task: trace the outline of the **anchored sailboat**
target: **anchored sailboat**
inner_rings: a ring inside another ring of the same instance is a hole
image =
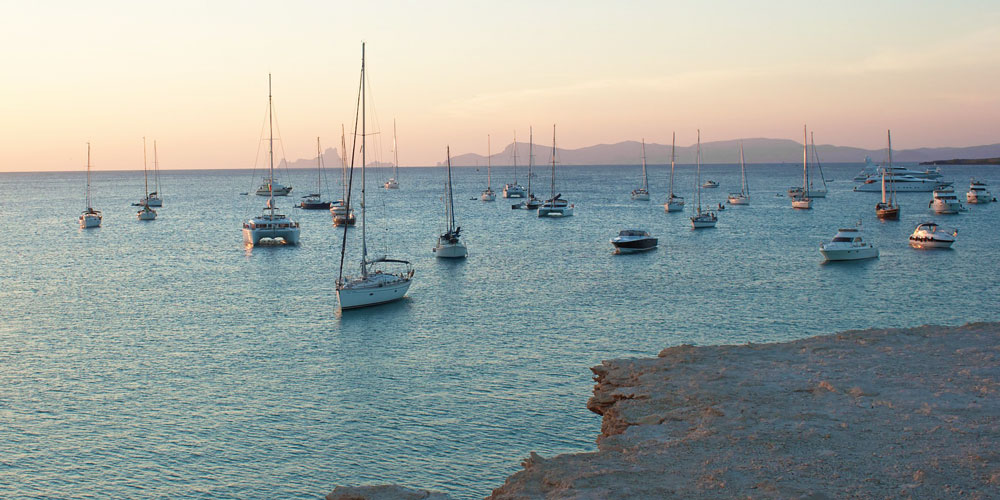
[[[513,153],[513,162],[512,160],[514,175],[514,182],[505,184],[502,193],[504,198],[525,198],[525,188],[517,183],[517,150],[516,131],[514,132]],[[530,176],[529,178],[529,184],[530,182]]]
[[[697,206],[695,215],[690,218],[692,225],[694,229],[715,227],[717,222],[717,214],[713,211],[708,211],[702,212],[701,203],[701,194],[702,184],[700,180],[701,157],[700,142],[700,128],[697,133],[697,153],[696,186],[696,194]]]
[[[807,132],[805,124],[803,130],[803,183],[800,191],[789,191],[791,198],[792,207],[796,209],[811,209],[812,201],[809,190],[809,182],[807,162],[808,153]]]
[[[100,227],[102,220],[102,215],[101,211],[93,209],[91,203],[90,187],[91,153],[90,155],[91,147],[88,141],[87,160],[86,200],[86,210],[80,215],[78,219],[80,227],[85,229],[90,228]]]
[[[492,155],[491,152],[490,137],[488,134],[488,154],[487,185],[486,189],[482,193],[480,199],[483,201],[488,201],[490,202],[495,201],[495,193],[491,187],[491,159]]]
[[[541,200],[537,199],[531,189],[532,169],[534,159],[533,150],[533,129],[529,126],[529,159],[528,166],[527,199],[517,204],[512,204],[512,209],[520,209],[535,210],[542,204]]]
[[[162,207],[162,200],[160,196],[160,187],[158,165],[157,143],[154,139],[154,185],[155,191],[148,193],[147,196],[138,203],[139,206],[145,205],[151,207]]]
[[[393,166],[394,168],[393,177],[386,181],[383,187],[386,189],[399,189],[398,178],[398,159],[396,135],[396,122],[394,118],[393,125],[393,148],[394,162]]]
[[[467,256],[467,248],[460,239],[461,228],[456,226],[454,208],[452,189],[450,155],[450,145],[447,149],[447,179],[445,195],[445,211],[447,228],[445,232],[438,237],[436,246],[432,250],[437,258],[463,258]]]
[[[892,166],[891,137],[891,131],[887,131],[888,151],[888,157],[889,167],[881,170],[881,191],[882,197],[880,202],[876,204],[876,214],[879,219],[886,220],[899,220],[900,208],[895,202],[895,183],[891,182],[893,173]],[[888,198],[887,195],[887,172],[888,174]]]
[[[555,178],[556,148],[555,123],[553,126],[553,136],[551,177],[550,186],[550,198],[537,208],[537,217],[564,217],[573,215],[575,206],[571,204],[555,192]]]
[[[676,135],[674,131],[672,135],[671,164],[671,169],[669,191],[667,202],[663,205],[666,212],[671,212],[682,211],[684,206],[684,198],[676,195],[674,192],[674,180],[675,158],[675,141]]]
[[[146,221],[156,219],[157,213],[149,207],[148,202],[149,197],[147,161],[146,152],[146,142],[145,137],[143,137],[144,167],[144,173],[145,197],[143,198],[144,202],[141,209],[137,212],[137,219]]]
[[[642,186],[636,189],[631,192],[631,199],[633,200],[648,201],[650,198],[648,190],[648,181],[646,167],[646,160],[644,138],[642,140]]]
[[[323,158],[319,136],[317,139],[317,192],[303,197],[300,203],[300,208],[305,209],[328,209],[332,206],[330,201],[323,201],[322,196]]]
[[[740,153],[741,178],[740,191],[739,193],[730,193],[728,197],[728,203],[735,205],[749,205],[749,190],[746,176],[742,141],[740,141],[739,153]]]

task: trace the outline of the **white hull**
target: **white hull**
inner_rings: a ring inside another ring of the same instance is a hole
[[[913,248],[922,249],[950,249],[954,241],[928,240],[921,241],[910,238],[910,244]]]
[[[268,239],[277,242],[278,239],[283,240],[284,244],[295,245],[299,244],[299,236],[300,232],[298,227],[292,228],[275,229],[255,228],[245,228],[243,230],[243,238],[245,244],[256,246],[260,244],[262,240]]]
[[[439,241],[437,245],[432,250],[437,258],[463,258],[467,257],[468,253],[467,247],[461,242],[453,244],[447,243],[443,243]]]
[[[732,195],[728,197],[728,203],[732,205],[749,205],[749,198],[741,195],[736,195],[734,196]]]
[[[971,191],[966,193],[967,202],[971,204],[982,204],[989,203],[993,201],[993,197],[989,192],[983,193],[978,193]]]
[[[792,207],[795,209],[812,209],[812,199],[807,199],[803,200],[792,200]]]
[[[674,212],[683,211],[684,205],[684,201],[668,201],[664,206],[665,212]]]
[[[404,297],[410,285],[410,280],[399,280],[388,284],[384,283],[380,286],[348,288],[338,289],[337,292],[341,310],[353,309],[383,304],[395,301]]]
[[[692,227],[695,229],[708,228],[712,228],[716,227],[717,221],[696,221],[692,220]]]
[[[292,188],[290,187],[282,187],[282,188],[274,190],[273,195],[276,196],[287,196],[291,192]],[[269,196],[270,194],[266,187],[261,187],[256,191],[256,195],[261,196]]]
[[[79,223],[81,228],[85,229],[90,228],[100,227],[102,221],[102,217],[91,215],[81,215],[79,219]]]
[[[957,202],[943,202],[939,200],[933,200],[930,204],[930,208],[937,214],[956,214],[960,212],[962,208],[961,204]]]
[[[399,187],[398,183],[394,178],[390,178],[384,185],[385,190],[386,189],[398,189]]]
[[[149,209],[147,210],[141,210],[137,212],[137,216],[138,220],[146,221],[155,220],[157,215],[154,210]]]
[[[886,181],[886,190],[893,190],[898,193],[905,192],[931,192],[943,185],[950,185],[950,182],[941,182],[934,180],[923,179],[914,181],[900,182],[894,182]],[[854,191],[859,192],[874,192],[881,193],[882,190],[881,183],[871,180],[871,182],[867,182],[854,187]]]
[[[630,196],[632,200],[643,201],[648,201],[650,200],[650,196],[647,191],[643,193],[634,193]]]
[[[139,204],[157,208],[162,207],[162,199],[152,196],[146,199],[140,200]]]
[[[820,252],[827,261],[840,261],[859,260],[876,258],[880,255],[878,249],[873,247],[838,249],[827,249],[821,247]]]
[[[506,186],[503,190],[503,198],[525,198],[526,194],[524,188],[517,186]]]
[[[564,217],[573,216],[574,212],[574,208],[572,206],[568,207],[555,207],[557,208],[545,207],[544,206],[537,209],[537,217]]]
[[[480,201],[495,201],[496,196],[494,192],[490,191],[484,191],[481,195],[480,199],[482,200]]]

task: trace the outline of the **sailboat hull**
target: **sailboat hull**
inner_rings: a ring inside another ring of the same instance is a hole
[[[244,243],[248,245],[258,246],[263,241],[272,241],[276,243],[280,240],[289,245],[297,245],[299,242],[299,227],[294,228],[276,229],[254,228],[243,228],[243,235]]]
[[[678,212],[683,211],[684,207],[684,201],[668,201],[664,206],[665,212]]]
[[[393,283],[389,283],[381,282],[374,286],[364,286],[338,289],[337,292],[341,310],[347,310],[373,306],[389,303],[400,299],[404,297],[410,285],[410,280],[400,280]]]
[[[459,242],[454,244],[440,241],[432,250],[437,258],[463,258],[467,257],[468,253],[467,247],[463,243]]]
[[[728,198],[728,203],[732,205],[749,205],[749,198],[742,195],[730,195]]]
[[[100,216],[88,214],[80,215],[79,221],[80,227],[84,229],[100,227],[102,221],[102,217]]]
[[[636,190],[631,195],[631,199],[639,201],[649,201],[650,197],[649,193],[644,191],[640,191]]]

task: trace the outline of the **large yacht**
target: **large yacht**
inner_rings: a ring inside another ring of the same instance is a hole
[[[996,200],[988,190],[985,182],[974,180],[976,179],[971,179],[970,184],[970,188],[966,195],[967,202],[971,204],[985,204]]]
[[[955,241],[957,234],[957,230],[953,229],[947,230],[935,223],[929,221],[919,224],[909,238],[910,245],[915,248],[921,249],[934,248],[950,248]]]
[[[919,178],[908,175],[904,175],[891,173],[891,178],[887,176],[886,181],[895,192],[931,192],[938,189],[950,186],[952,182],[933,179]],[[881,192],[881,175],[868,177],[862,184],[855,186],[853,190],[857,192]]]
[[[820,244],[820,252],[827,261],[859,260],[879,257],[879,253],[878,248],[864,240],[859,226],[858,228],[840,228],[831,241]]]
[[[958,199],[952,188],[934,190],[933,195],[933,200],[930,201],[928,206],[937,214],[957,214],[964,208]]]

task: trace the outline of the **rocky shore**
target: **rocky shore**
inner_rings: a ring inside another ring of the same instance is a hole
[[[654,359],[613,359],[593,368],[596,386],[587,407],[604,417],[595,452],[543,458],[534,453],[522,463],[525,467],[492,492],[491,499],[564,498],[845,498],[849,497],[1000,498],[1000,323],[979,323],[956,327],[927,326],[909,329],[851,331],[784,343],[694,347],[685,345],[665,349]],[[328,499],[361,498],[447,498],[424,490],[404,490],[409,496],[368,496],[355,488],[352,496],[327,495]]]

